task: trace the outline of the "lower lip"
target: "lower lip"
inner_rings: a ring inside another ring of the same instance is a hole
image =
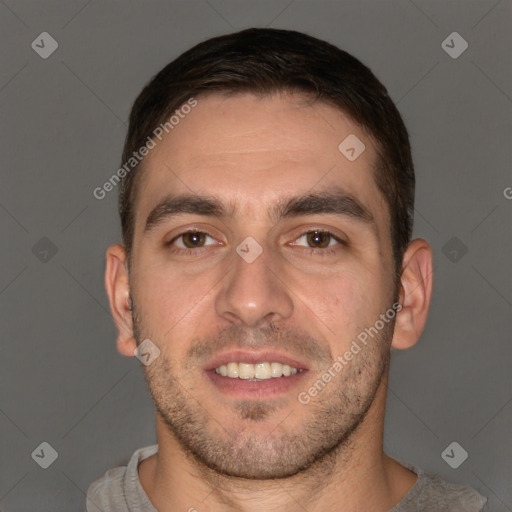
[[[208,377],[218,390],[225,394],[237,397],[237,398],[256,399],[266,398],[283,394],[289,391],[303,380],[307,370],[285,377],[272,378],[258,381],[253,381],[237,378],[224,377],[218,374],[213,370],[205,371]]]

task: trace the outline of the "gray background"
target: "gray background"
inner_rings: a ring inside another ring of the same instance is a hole
[[[120,239],[116,208],[117,190],[100,201],[91,194],[117,170],[131,103],[149,78],[185,49],[209,37],[253,26],[297,29],[330,41],[360,58],[383,81],[402,113],[411,135],[418,180],[415,234],[431,241],[435,255],[434,297],[427,329],[415,349],[393,354],[384,445],[391,456],[417,464],[452,481],[468,483],[489,497],[489,511],[512,511],[511,273],[510,269],[512,202],[504,196],[512,185],[511,3],[507,1],[271,1],[249,2],[221,0],[195,1],[5,1],[0,3],[1,62],[0,89],[1,145],[0,228],[2,239],[0,274],[1,348],[0,371],[0,509],[4,511],[82,511],[88,485],[109,468],[126,463],[135,449],[155,442],[153,409],[137,359],[119,356],[115,348],[115,332],[103,286],[104,254],[109,244]],[[30,454],[45,440],[58,452],[58,459],[47,469],[41,469]],[[457,470],[447,465],[440,453],[455,440],[470,454]],[[440,45],[455,30],[469,43],[468,50],[453,60]],[[45,30],[60,44],[48,59],[42,59],[30,45]]]

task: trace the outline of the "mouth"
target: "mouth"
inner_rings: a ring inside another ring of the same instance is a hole
[[[253,398],[262,399],[285,393],[297,385],[308,371],[307,366],[303,363],[284,355],[273,352],[261,352],[233,351],[217,357],[204,368],[205,372],[217,390],[224,394],[247,399]]]
[[[221,376],[236,379],[240,379],[256,381],[272,379],[273,378],[288,377],[303,371],[303,369],[299,369],[290,365],[277,362],[260,362],[255,364],[239,362],[231,362],[221,365],[215,368],[215,372]]]

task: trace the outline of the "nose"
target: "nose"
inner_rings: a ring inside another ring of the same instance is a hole
[[[275,262],[272,264],[270,251],[264,249],[260,256],[250,263],[246,261],[234,251],[233,258],[233,266],[217,295],[215,307],[218,315],[234,323],[250,327],[260,327],[269,323],[289,318],[293,313],[294,308],[291,291],[286,285],[283,272],[276,268]]]

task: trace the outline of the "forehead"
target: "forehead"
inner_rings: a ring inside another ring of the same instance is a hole
[[[386,205],[376,186],[374,178],[376,152],[373,140],[353,121],[337,108],[322,102],[311,103],[303,96],[286,94],[258,97],[251,94],[238,94],[226,97],[218,94],[197,97],[197,106],[181,119],[163,138],[143,161],[143,176],[138,193],[136,231],[154,205],[170,194],[205,194],[225,199],[226,203],[237,205],[237,213],[250,215],[255,219],[266,212],[264,207],[285,196],[304,194],[339,186],[356,197],[377,216]],[[350,141],[361,141],[366,149],[352,162],[340,151],[339,146],[348,136]]]

